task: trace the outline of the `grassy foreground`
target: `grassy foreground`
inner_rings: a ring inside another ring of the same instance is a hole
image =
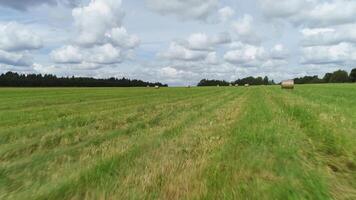
[[[315,85],[311,86],[299,86],[293,91],[282,90],[278,87],[238,87],[203,88],[121,89],[112,88],[96,89],[10,89],[6,88],[0,89],[0,199],[356,199],[356,85]]]

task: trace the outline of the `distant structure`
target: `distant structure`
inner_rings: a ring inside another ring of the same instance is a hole
[[[294,80],[285,80],[281,82],[281,88],[284,89],[294,89]]]

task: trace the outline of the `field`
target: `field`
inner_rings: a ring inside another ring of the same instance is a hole
[[[223,199],[356,199],[356,85],[344,85],[313,85],[297,86],[294,91],[282,90],[276,86],[246,87],[178,88],[162,88],[158,90],[150,88],[125,89],[117,88],[84,88],[20,89],[4,88],[0,89],[0,199]]]

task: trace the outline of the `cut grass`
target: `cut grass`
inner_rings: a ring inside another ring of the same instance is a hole
[[[17,89],[5,88],[0,90],[0,199],[268,199],[356,199],[356,103],[356,85],[311,85],[298,87],[293,91],[285,91],[275,87],[263,87],[237,88],[233,87],[207,88],[163,88],[159,90],[144,88],[130,89],[104,88],[98,89],[92,88]]]

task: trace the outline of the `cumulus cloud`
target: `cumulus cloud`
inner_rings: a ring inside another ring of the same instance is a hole
[[[26,10],[31,7],[38,6],[44,4],[53,5],[57,5],[74,6],[78,4],[79,0],[24,0],[1,0],[0,2],[0,6],[4,6],[19,10]]]
[[[66,46],[64,46],[51,52],[51,58],[57,63],[78,63],[82,62],[83,58],[83,56],[80,51],[81,51],[78,47],[70,45]]]
[[[7,64],[7,65],[20,66],[28,66],[32,64],[32,61],[30,57],[27,53],[23,53],[15,52],[17,53],[12,52],[8,52],[6,51],[0,50],[0,63]]]
[[[186,40],[178,42],[171,42],[171,43],[167,51],[159,53],[159,56],[170,60],[193,61],[205,61],[211,63],[217,63],[216,53],[214,53],[215,49],[218,45],[227,44],[231,42],[230,34],[225,33],[221,33],[213,36],[209,36],[204,33],[194,33],[189,36]]]
[[[326,27],[328,26],[345,24],[355,22],[356,20],[355,16],[356,14],[356,2],[348,0],[333,0],[329,1],[317,0],[297,0],[281,1],[277,3],[273,0],[260,0],[260,3],[262,10],[267,17],[272,18],[278,18],[284,20],[286,19],[293,23],[297,25],[302,25],[312,27]]]
[[[293,16],[298,14],[301,10],[305,9],[310,6],[312,5],[310,4],[316,1],[310,0],[296,0],[280,1],[276,2],[275,0],[259,0],[260,5],[263,12],[267,17],[274,18],[283,18]]]
[[[349,24],[347,25],[342,25],[334,27],[326,28],[319,28],[309,29],[309,28],[301,30],[302,36],[302,45],[305,46],[323,46],[336,45],[343,42],[354,43],[356,43],[356,32],[355,28],[356,24]]]
[[[193,50],[213,50],[216,45],[225,44],[231,42],[231,39],[229,34],[225,33],[221,33],[217,35],[211,37],[204,33],[195,33],[190,35],[185,43],[185,46],[190,49]]]
[[[73,43],[52,51],[51,56],[53,60],[58,63],[84,65],[89,66],[89,68],[95,68],[101,65],[109,65],[119,63],[126,59],[133,57],[132,49],[136,48],[140,44],[140,40],[136,35],[131,35],[127,32],[126,28],[122,26],[122,22],[124,14],[121,8],[121,0],[91,0],[87,6],[75,8],[73,9],[72,13],[78,34]]]
[[[204,51],[197,51],[189,49],[175,42],[172,42],[169,47],[167,51],[159,54],[161,57],[173,60],[193,61],[201,60],[205,59],[207,57],[208,53]]]
[[[276,45],[272,48],[270,53],[270,57],[275,60],[281,60],[286,59],[289,55],[289,51],[283,46],[285,45],[279,44]]]
[[[86,46],[92,46],[97,44],[101,44],[105,43],[106,36],[111,33],[113,29],[121,27],[122,20],[124,15],[121,9],[121,0],[91,0],[88,6],[82,7],[74,8],[72,12],[75,24],[79,33],[77,38],[77,42],[81,45]]]
[[[221,22],[225,22],[227,21],[234,16],[235,12],[231,7],[227,6],[218,10],[219,17]]]
[[[241,44],[239,49],[231,50],[225,53],[224,58],[227,61],[234,64],[240,64],[246,66],[255,66],[260,65],[261,62],[267,58],[267,54],[266,50],[262,47],[255,46],[251,45],[247,45]]]
[[[186,1],[178,0],[146,0],[147,7],[152,10],[164,15],[175,15],[184,20],[190,19],[201,20],[205,20],[213,13],[217,11],[219,3],[219,0],[184,0]]]
[[[352,61],[356,61],[356,49],[355,45],[348,43],[340,43],[340,44],[328,46],[318,46],[306,47],[302,48],[302,57],[301,62],[304,64],[314,64],[318,65],[329,64],[344,64]]]
[[[32,59],[31,52],[36,49],[42,48],[42,42],[39,36],[38,36],[23,25],[15,22],[8,22],[10,23],[0,24],[0,63],[13,66],[28,66],[32,65]]]
[[[237,35],[238,39],[239,40],[245,42],[245,43],[256,44],[261,42],[261,39],[256,28],[254,26],[254,18],[250,15],[245,14],[243,17],[237,20],[232,23],[232,28],[233,32]]]
[[[308,21],[308,24],[315,26],[324,26],[344,24],[354,22],[356,21],[356,2],[348,0],[332,0],[334,1],[320,3],[317,5],[307,13],[304,13],[304,15],[299,17],[301,21]]]
[[[106,33],[106,35],[110,40],[113,45],[125,48],[131,49],[136,47],[140,44],[140,40],[137,36],[133,35],[129,35],[127,31],[124,27],[116,27],[118,28],[113,28],[110,32]]]
[[[232,45],[233,49],[226,52],[223,58],[229,63],[241,66],[248,67],[271,67],[276,66],[287,63],[287,59],[289,55],[288,51],[282,44],[278,44],[274,46],[270,51],[266,50],[265,47],[241,43],[236,43]]]
[[[16,51],[27,50],[38,49],[42,47],[42,42],[39,36],[38,36],[28,29],[21,25],[15,22],[11,22],[4,24],[0,24],[0,49],[7,51]]]

